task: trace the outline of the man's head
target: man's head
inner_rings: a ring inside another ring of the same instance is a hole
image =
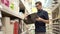
[[[35,3],[37,10],[40,10],[42,7],[42,3],[39,1]]]

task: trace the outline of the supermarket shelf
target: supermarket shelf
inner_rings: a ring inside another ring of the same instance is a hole
[[[60,3],[56,4],[55,7],[50,11],[54,12],[54,11],[60,4]]]
[[[51,19],[53,20],[60,19],[60,18],[54,18],[56,19]]]
[[[60,29],[54,28],[52,28],[59,31]]]
[[[57,23],[53,23],[53,25],[60,25]]]
[[[52,19],[49,19],[53,21],[54,20],[60,19],[60,18],[56,18]]]
[[[53,31],[55,32],[52,33],[57,34],[59,34],[60,32]]]
[[[0,8],[0,10],[6,13],[19,18],[22,19],[23,19],[19,14],[15,14],[17,13],[10,10],[7,10],[3,8]]]
[[[53,23],[53,27],[59,27],[59,24],[55,25],[57,24],[54,25]]]
[[[60,30],[60,28],[54,28],[52,29]]]

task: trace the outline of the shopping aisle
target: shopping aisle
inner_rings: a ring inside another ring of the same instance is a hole
[[[32,15],[31,17],[32,17],[32,19],[35,19],[33,17],[35,17],[35,15],[32,14],[37,12],[37,10],[35,6],[35,2],[40,1],[42,2],[43,6],[41,7],[48,12],[48,15],[49,15],[49,24],[46,24],[46,34],[60,34],[60,0],[52,0],[50,1],[50,0],[0,0],[0,34],[35,34],[35,24],[31,22],[32,20],[29,21],[27,20],[28,22],[30,22],[30,23],[26,23],[26,21],[24,21],[25,17],[29,15]],[[30,17],[29,19],[31,19]],[[34,21],[34,20],[33,20]]]

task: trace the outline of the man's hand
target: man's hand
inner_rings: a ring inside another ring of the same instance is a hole
[[[37,20],[35,21],[42,21],[43,19],[39,17],[35,19]]]
[[[43,18],[38,17],[37,19],[36,17],[36,21],[41,21],[45,23],[49,23],[49,20],[41,19]]]

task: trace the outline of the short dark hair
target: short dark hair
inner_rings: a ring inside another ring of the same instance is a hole
[[[37,4],[41,5],[43,4],[39,1],[34,4]]]

